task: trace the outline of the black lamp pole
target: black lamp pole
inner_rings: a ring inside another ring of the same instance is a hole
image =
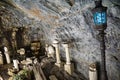
[[[102,6],[102,0],[98,0],[100,1],[95,1],[96,7],[92,10],[93,12],[94,21],[95,25],[94,28],[99,31],[98,38],[100,43],[101,57],[100,68],[101,72],[100,76],[100,80],[108,80],[106,69],[106,63],[105,48],[105,43],[104,39],[105,33],[104,31],[107,27],[107,14],[106,10],[107,12],[107,7]]]
[[[104,38],[105,34],[104,31],[99,31],[99,39],[100,43],[101,55],[101,65],[100,63],[101,67],[100,65],[101,69],[101,76],[100,74],[101,78],[100,76],[101,80],[108,80],[107,75],[106,66],[106,62],[105,49],[105,43]]]

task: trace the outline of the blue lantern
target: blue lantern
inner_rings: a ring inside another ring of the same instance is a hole
[[[93,17],[94,15],[94,21],[95,25],[101,25],[106,23],[107,22],[106,13],[107,12],[98,12],[94,13]]]
[[[101,1],[97,1],[95,2],[96,6],[92,11],[93,11],[93,17],[95,25],[95,28],[99,30],[101,30],[106,29],[107,25],[107,15],[106,10],[107,12],[107,7],[102,6],[102,5]]]

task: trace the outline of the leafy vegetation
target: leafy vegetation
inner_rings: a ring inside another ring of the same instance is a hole
[[[28,71],[24,69],[25,70],[22,70],[17,74],[14,75],[13,80],[25,80],[28,76]]]

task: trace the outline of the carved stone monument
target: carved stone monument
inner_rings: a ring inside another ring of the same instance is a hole
[[[8,64],[11,63],[9,53],[7,47],[4,47],[4,52],[6,59],[6,60]]]
[[[62,62],[61,64],[60,56],[59,45],[59,41],[58,40],[54,40],[53,43],[54,48],[55,46],[56,56],[56,61],[55,65],[59,67],[62,67]]]
[[[89,65],[89,80],[97,80],[97,74],[96,65],[97,64],[93,63]]]
[[[71,63],[70,58],[69,48],[69,44],[68,43],[64,43],[61,45],[65,48],[66,56],[66,64],[64,66],[65,71],[69,73],[71,76],[74,70],[74,65]]]
[[[25,49],[24,48],[20,48],[20,52],[19,50],[20,55],[25,55]]]
[[[14,58],[13,63],[14,68],[18,70],[19,72],[19,65],[18,67],[19,62],[16,58],[15,60]]]

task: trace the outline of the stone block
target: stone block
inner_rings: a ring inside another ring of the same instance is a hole
[[[60,68],[63,68],[63,63],[55,63],[56,66]]]
[[[70,64],[65,64],[64,66],[64,70],[70,75],[72,75],[74,71],[74,64],[72,63]]]
[[[89,80],[97,80],[97,74],[96,65],[97,64],[93,63],[89,65]]]

